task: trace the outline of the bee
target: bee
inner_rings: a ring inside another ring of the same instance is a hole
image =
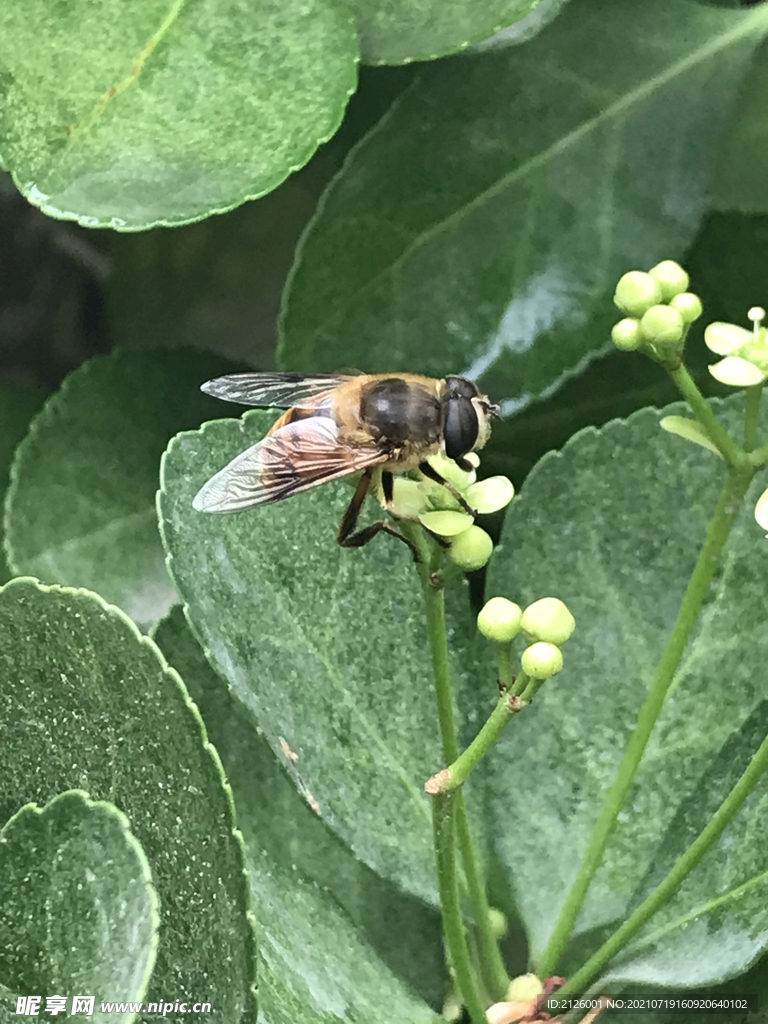
[[[248,406],[286,408],[262,440],[233,459],[201,488],[192,502],[197,511],[221,513],[250,509],[283,500],[322,484],[363,472],[337,532],[337,543],[346,548],[362,547],[382,530],[406,542],[418,562],[414,545],[388,522],[381,520],[357,530],[361,508],[374,480],[378,484],[385,508],[391,509],[394,491],[393,474],[418,469],[424,476],[448,489],[468,513],[475,514],[452,484],[431,466],[427,457],[441,452],[467,472],[473,468],[465,455],[483,447],[489,437],[491,419],[500,412],[472,381],[458,375],[439,379],[413,374],[348,375],[281,373],[252,373],[221,376],[202,385],[201,391],[216,397]]]

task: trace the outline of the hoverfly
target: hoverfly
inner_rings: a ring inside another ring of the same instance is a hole
[[[342,547],[361,547],[383,530],[406,542],[418,560],[413,544],[384,519],[356,531],[359,514],[374,479],[377,474],[385,507],[391,507],[394,491],[393,474],[418,469],[424,476],[446,487],[469,514],[475,514],[451,483],[432,467],[426,458],[441,452],[468,472],[472,467],[465,455],[483,447],[490,435],[490,419],[500,413],[469,379],[458,376],[436,379],[414,374],[349,375],[281,373],[226,374],[204,384],[201,390],[215,397],[251,406],[287,409],[262,440],[233,459],[201,488],[192,502],[195,510],[209,512],[234,512],[277,502],[317,486],[363,471],[338,531],[337,540]]]

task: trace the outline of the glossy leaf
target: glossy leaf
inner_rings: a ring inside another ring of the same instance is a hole
[[[362,60],[370,64],[405,63],[416,60],[427,60],[463,49],[472,43],[486,39],[508,26],[523,19],[535,9],[537,0],[354,0]]]
[[[6,505],[7,552],[14,573],[33,575],[45,581],[89,587],[123,608],[137,622],[146,626],[161,617],[175,600],[175,592],[167,574],[157,530],[154,504],[160,455],[170,437],[181,427],[195,425],[222,406],[199,392],[199,384],[223,369],[221,361],[185,350],[150,354],[124,352],[94,359],[72,373],[32,423],[29,433],[17,450]]]
[[[117,609],[106,605],[95,594],[18,579],[0,589],[0,674],[3,679],[3,743],[0,747],[0,816],[4,819],[32,800],[40,804],[71,786],[87,790],[94,799],[109,799],[124,812],[149,861],[160,904],[162,925],[156,965],[146,999],[208,999],[221,1019],[243,1023],[255,1021],[253,982],[255,951],[240,836],[234,830],[233,808],[218,757],[207,741],[198,713],[175,672],[169,669],[158,649]],[[200,1021],[201,1014],[188,1014],[184,1019]]]
[[[229,693],[225,681],[212,670],[178,606],[157,626],[154,636],[168,659],[181,673],[204,717],[208,733],[221,755],[236,803],[239,823],[246,841],[265,963],[260,975],[261,1010],[271,1019],[290,1020],[289,1011],[305,1015],[298,1020],[315,1021],[321,1017],[317,1002],[336,1007],[342,991],[347,1007],[345,1019],[376,1019],[376,1004],[387,1007],[392,1019],[407,1021],[432,1019],[403,988],[404,982],[433,1006],[440,1006],[448,986],[439,917],[435,910],[399,891],[364,866],[322,822],[297,792],[286,771],[295,755],[286,745],[277,759],[244,706]],[[309,985],[321,997],[295,1002],[286,993],[306,990]],[[285,956],[285,949],[303,949],[301,956]],[[308,970],[310,960],[318,969]]]
[[[768,8],[732,12],[679,0],[646,2],[585,0],[568,6],[538,37],[523,45],[431,65],[354,152],[330,189],[306,233],[287,292],[279,359],[285,369],[313,371],[352,365],[367,371],[416,370],[436,375],[459,371],[483,380],[496,398],[510,398],[507,410],[549,390],[605,344],[616,315],[611,300],[617,277],[629,268],[680,255],[691,240],[704,210],[709,163],[738,85],[768,25]],[[605,60],[607,53],[621,53],[621,60]]]
[[[158,907],[147,860],[124,815],[110,803],[90,801],[85,793],[73,789],[54,798],[42,809],[30,803],[17,812],[0,831],[0,900],[4,909],[0,922],[0,954],[3,982],[18,994],[43,994],[42,1010],[45,1006],[45,995],[65,994],[67,1011],[72,1011],[72,996],[77,993],[98,994],[91,1020],[130,1020],[136,1015],[131,1012],[101,1013],[101,998],[122,1002],[140,1002],[146,993],[155,960],[157,941]]]
[[[26,197],[51,216],[123,230],[187,223],[231,208],[271,190],[299,166],[335,131],[355,82],[357,42],[350,11],[336,0],[257,0],[201,0],[193,5],[182,0],[79,0],[56,6],[44,0],[9,0],[0,11],[0,132],[3,162]]]
[[[466,52],[470,55],[492,49],[516,45],[533,38],[554,19],[569,0],[540,0],[526,17],[491,36],[486,39],[472,45]]]
[[[659,430],[659,412],[645,409],[629,419],[575,435],[562,452],[547,455],[528,477],[522,496],[509,508],[500,549],[490,571],[488,596],[500,594],[524,604],[546,594],[563,599],[576,618],[576,632],[564,648],[565,670],[541,690],[520,728],[509,730],[496,750],[487,778],[491,796],[491,831],[510,876],[537,958],[545,945],[615,773],[677,613],[716,502],[724,470],[711,454]],[[734,529],[726,557],[680,669],[578,924],[579,933],[620,920],[659,883],[676,859],[702,829],[755,752],[768,724],[763,667],[768,656],[765,589],[768,549],[751,513],[764,482],[756,480]],[[768,780],[763,780],[721,839],[656,919],[638,936],[635,953],[627,952],[613,976],[667,985],[712,983],[744,970],[768,943],[767,854],[762,825],[768,812]],[[715,406],[732,433],[738,431],[743,398]],[[680,414],[683,407],[675,404],[663,413]]]
[[[364,550],[340,550],[335,541],[336,528],[353,492],[347,483],[330,484],[275,505],[234,515],[196,513],[191,499],[206,479],[261,436],[275,415],[254,410],[239,421],[215,421],[175,438],[164,456],[159,510],[171,573],[188,609],[189,618],[211,661],[258,722],[276,755],[284,760],[283,743],[300,757],[287,769],[307,803],[372,869],[430,901],[436,897],[429,802],[422,786],[443,762],[435,712],[431,667],[420,584],[406,546],[383,534]],[[490,651],[486,675],[478,674],[475,662],[458,653],[452,660],[458,702],[471,726],[495,700],[495,669]],[[457,638],[474,628],[465,604],[459,601],[453,626]]]

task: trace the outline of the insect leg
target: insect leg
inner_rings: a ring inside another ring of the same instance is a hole
[[[429,479],[445,487],[467,513],[474,517],[478,514],[473,510],[451,482],[447,480],[426,461],[422,461],[418,467],[419,471]]]
[[[375,522],[355,533],[355,529],[361,509],[370,487],[372,475],[372,470],[368,469],[363,473],[348,507],[343,515],[337,536],[337,541],[340,546],[355,548],[364,546],[380,531],[386,532],[399,539],[407,545],[411,551],[415,562],[420,562],[419,553],[414,544],[388,523],[382,520]],[[392,485],[392,475],[384,473],[390,477],[389,486],[384,480],[382,484],[386,494],[387,487]]]

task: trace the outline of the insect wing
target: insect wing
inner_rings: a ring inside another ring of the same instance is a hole
[[[283,408],[300,407],[307,402],[312,406],[316,405],[319,396],[327,395],[352,377],[345,375],[322,374],[308,375],[297,373],[253,373],[249,374],[230,374],[210,380],[201,386],[202,391],[217,398],[250,406]]]
[[[329,417],[315,416],[287,424],[239,455],[207,482],[193,499],[193,506],[197,511],[214,512],[232,512],[256,507],[285,499],[326,482],[347,476],[361,469],[387,461],[387,455],[374,448],[351,447],[340,442],[337,424]]]

